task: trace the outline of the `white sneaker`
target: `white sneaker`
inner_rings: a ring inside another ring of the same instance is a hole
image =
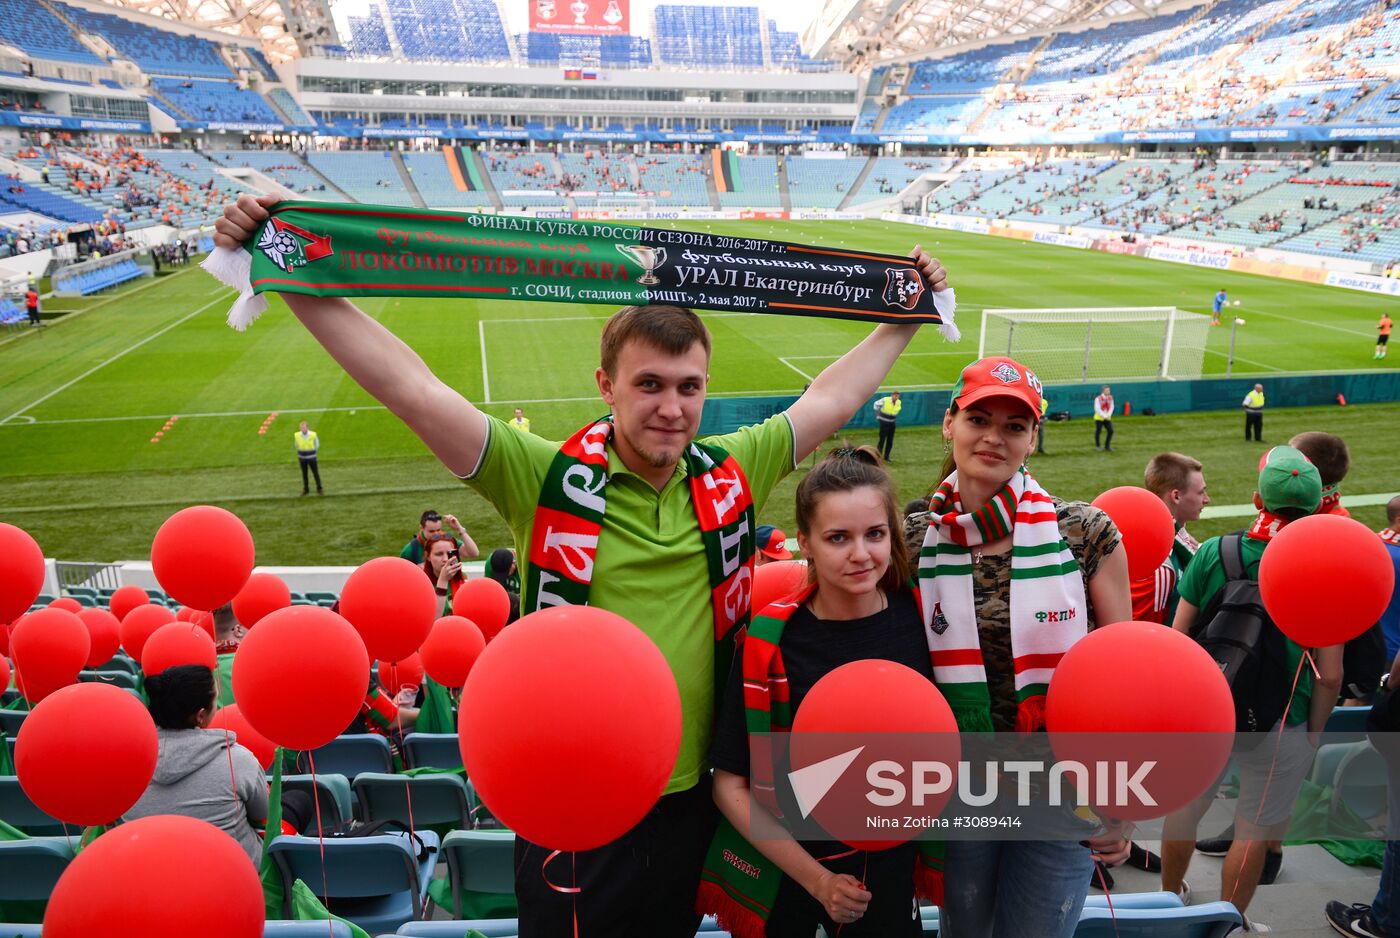
[[[1242,916],[1244,920],[1244,924],[1239,931],[1244,934],[1265,934],[1272,933],[1272,929],[1268,926],[1256,921],[1252,921],[1247,918]]]
[[[1180,899],[1183,906],[1190,906],[1192,903],[1192,891],[1188,882],[1183,881],[1181,887],[1178,891],[1177,894]]]

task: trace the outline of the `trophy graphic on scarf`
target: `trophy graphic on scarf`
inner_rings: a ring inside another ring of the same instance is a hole
[[[585,24],[585,19],[589,10],[589,5],[583,0],[576,0],[571,4],[570,9],[575,14],[575,25],[581,26]]]
[[[645,270],[643,274],[636,282],[643,285],[658,285],[661,281],[654,273],[655,269],[665,262],[666,252],[664,248],[635,244],[629,245],[617,244],[618,250],[629,257]]]

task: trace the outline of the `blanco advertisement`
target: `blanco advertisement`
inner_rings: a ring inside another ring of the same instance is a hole
[[[1083,237],[1062,234],[1051,232],[1037,231],[1033,237],[1034,241],[1072,248],[1087,249],[1091,247],[1091,239]]]
[[[1154,246],[1148,249],[1146,257],[1172,262],[1221,269],[1228,269],[1230,257],[1225,255],[1209,254],[1197,251],[1188,251],[1176,248],[1158,246]]]
[[[1328,273],[1325,282],[1328,285],[1386,295],[1400,296],[1400,280],[1361,274],[1351,274],[1333,271]]]

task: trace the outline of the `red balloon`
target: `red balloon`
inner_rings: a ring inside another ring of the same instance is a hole
[[[1128,563],[1130,581],[1136,581],[1151,577],[1169,556],[1175,535],[1174,520],[1169,509],[1156,495],[1143,488],[1132,486],[1121,486],[1103,492],[1091,504],[1107,513],[1120,532]]]
[[[459,743],[467,772],[491,813],[523,837],[552,849],[575,851],[590,850],[616,839],[640,821],[658,800],[674,768],[681,739],[680,697],[666,658],[645,634],[618,615],[589,606],[552,607],[522,618],[492,641],[473,667],[461,695]]]
[[[175,621],[174,613],[166,607],[155,603],[150,603],[133,608],[121,621],[120,631],[121,643],[127,654],[139,662],[146,642],[157,629]]]
[[[138,606],[150,604],[150,598],[145,589],[135,585],[128,585],[118,588],[109,599],[109,610],[119,621],[123,621],[130,612]]]
[[[152,935],[181,934],[197,921],[201,938],[261,938],[264,927],[264,898],[256,867],[232,836],[206,822],[178,815],[157,815],[134,820],[107,832],[81,851],[61,876],[49,900],[43,924],[44,938],[147,938]],[[185,882],[193,871],[217,888],[164,888],[162,884]]]
[[[768,605],[786,597],[803,587],[808,581],[808,569],[805,561],[795,560],[770,562],[758,567],[755,572],[752,596],[752,609],[755,615]]]
[[[176,621],[187,621],[191,622],[195,621],[202,612],[187,606],[182,605],[176,612]]]
[[[76,600],[70,597],[61,597],[51,601],[47,604],[47,608],[56,608],[65,610],[78,615],[84,607]]]
[[[45,576],[45,563],[42,550],[30,535],[22,529],[9,524],[0,523],[0,622],[9,622],[24,614],[33,604],[42,590]]]
[[[135,696],[117,687],[95,682],[72,685],[56,691],[33,709],[18,731],[14,760],[21,788],[40,809],[66,823],[85,826],[113,823],[136,803],[148,787],[156,767],[159,746],[156,728],[147,710]]]
[[[340,594],[340,613],[359,633],[369,654],[380,660],[395,661],[407,658],[419,648],[431,629],[440,605],[432,583],[420,567],[400,557],[378,557],[360,566],[349,576]]]
[[[89,631],[90,649],[86,664],[86,668],[96,668],[110,660],[118,653],[120,645],[120,622],[112,613],[105,609],[97,608],[84,608],[77,615]]]
[[[218,664],[213,641],[207,633],[197,625],[192,623],[171,622],[158,628],[145,643],[142,650],[140,660],[143,673],[149,676],[159,674],[171,667],[186,665],[200,665],[217,671]]]
[[[307,750],[324,746],[346,729],[358,712],[368,692],[369,658],[357,631],[340,616],[320,606],[292,606],[269,614],[244,638],[233,660],[232,680],[234,695],[248,723],[269,739],[290,749]]]
[[[1319,648],[1348,641],[1370,628],[1386,609],[1394,588],[1395,572],[1383,543],[1364,525],[1351,518],[1331,514],[1309,516],[1287,524],[1270,542],[1259,563],[1258,578],[1262,600],[1271,618],[1286,635],[1305,648]]]
[[[275,575],[266,573],[253,573],[232,602],[234,616],[245,629],[250,629],[267,614],[291,605],[290,591],[285,582]]]
[[[470,620],[456,615],[439,618],[423,645],[421,652],[423,668],[434,681],[448,688],[459,689],[465,684],[467,677],[486,645],[486,641],[480,629]]]
[[[237,743],[250,750],[264,770],[270,769],[276,754],[276,744],[252,727],[235,703],[219,708],[209,723],[209,729],[225,729],[234,734]]]
[[[477,625],[485,639],[489,642],[507,625],[510,612],[510,601],[508,593],[500,583],[487,577],[483,577],[463,582],[452,599],[452,615],[468,619]]]
[[[0,624],[0,657],[8,656],[9,652],[9,644],[10,626]]]
[[[420,655],[416,653],[400,661],[394,662],[379,661],[377,670],[380,684],[391,695],[396,695],[406,686],[417,687],[421,686],[424,673],[424,668]]]
[[[247,582],[254,566],[254,546],[252,537],[244,523],[233,513],[213,506],[201,505],[181,510],[165,521],[159,529],[152,544],[151,559],[154,573],[163,590],[178,602],[203,610],[217,609],[231,601]]]
[[[1115,797],[1116,779],[1107,791],[1098,789],[1096,771],[1090,771],[1090,804],[1114,818],[1137,820],[1163,816],[1194,801],[1217,780],[1229,757],[1234,738],[1235,712],[1230,688],[1214,660],[1199,644],[1184,634],[1156,623],[1131,621],[1101,627],[1076,642],[1055,667],[1046,697],[1046,724],[1057,759],[1084,764],[1126,762],[1132,770],[1148,761],[1157,762],[1142,783],[1155,805],[1131,796],[1126,804]],[[1123,672],[1124,662],[1131,662],[1131,705],[1106,707],[1103,694],[1105,675]]]
[[[198,614],[197,618],[193,620],[193,624],[206,634],[207,634],[212,641],[217,641],[217,639],[213,614],[204,612]]]
[[[8,659],[2,654],[0,654],[0,691],[6,690],[9,686],[11,674],[11,668]]]
[[[863,767],[882,759],[909,766],[914,760],[933,760],[950,767],[947,790],[924,798],[922,805],[911,800],[887,807],[874,806],[864,795],[868,787],[865,769],[845,771],[828,792],[817,798],[812,815],[835,838],[859,850],[883,850],[902,844],[922,833],[924,829],[902,820],[907,817],[936,818],[953,795],[961,747],[956,721],[949,704],[929,678],[904,665],[879,658],[850,662],[827,673],[809,690],[793,719],[790,757],[795,771],[863,746],[859,756]],[[895,820],[893,826],[880,826],[880,838],[862,838],[872,816]]]
[[[11,636],[12,654],[15,666],[20,674],[17,680],[22,694],[31,704],[35,704],[59,689],[74,683],[88,658],[90,647],[90,638],[86,627],[78,616],[63,609],[43,609],[24,617]]]

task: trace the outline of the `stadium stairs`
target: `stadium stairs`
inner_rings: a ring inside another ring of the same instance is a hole
[[[477,149],[468,147],[467,152],[476,169],[483,186],[483,190],[489,197],[494,208],[499,212],[504,206],[504,202],[493,180],[483,157]]]
[[[294,125],[301,122],[295,120],[273,99],[271,95],[263,93],[260,96],[272,111],[285,125]]]
[[[391,151],[393,164],[402,182],[405,191],[411,198],[415,206],[422,208],[427,207],[425,202],[405,164],[399,151],[396,149]]]
[[[144,90],[157,105],[171,117],[180,120],[193,121],[197,119],[182,110],[156,89],[153,83]]]
[[[872,157],[866,159],[865,164],[850,185],[849,190],[837,207],[838,211],[847,209],[861,190],[867,178],[871,173],[876,163],[876,159]]]
[[[1209,15],[1222,0],[1208,0],[1167,37],[1128,62],[1124,67],[1123,72],[1133,72],[1143,68],[1155,61],[1161,53],[1162,49],[1172,47],[1183,34]]]
[[[307,171],[315,176],[326,185],[328,192],[333,193],[345,202],[352,202],[356,201],[330,177],[309,162],[303,155],[292,153],[288,150],[288,155],[294,158],[305,167]]]
[[[790,212],[792,208],[792,201],[785,158],[778,158],[776,162],[776,171],[778,180],[780,200],[783,211]]]
[[[702,159],[703,173],[705,179],[707,196],[712,209],[717,211],[723,209],[714,177],[712,164],[709,158]]]

